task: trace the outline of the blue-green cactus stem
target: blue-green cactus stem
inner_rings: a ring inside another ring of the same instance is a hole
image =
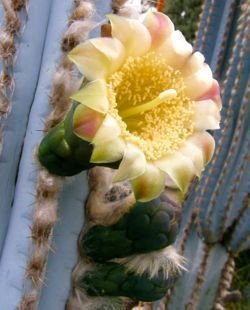
[[[166,247],[174,242],[178,231],[178,226],[173,208],[169,204],[156,200],[144,203],[137,202],[129,213],[125,214],[116,224],[107,227],[99,225],[93,227],[85,234],[80,242],[81,253],[84,255],[90,256],[94,261],[101,262],[114,258],[119,258],[128,256],[133,254],[146,253]]]
[[[140,276],[133,272],[127,271],[124,266],[114,263],[97,264],[96,269],[86,272],[79,282],[78,285],[87,292],[88,295],[93,296],[113,296],[128,297],[136,301],[145,301],[149,302],[161,299],[166,293],[167,289],[173,285],[175,281],[175,277],[164,278],[163,273],[160,272],[157,277],[149,278],[146,273]]]
[[[75,109],[78,104],[74,104],[64,121],[59,124],[48,132],[43,139],[40,144],[38,152],[38,158],[40,162],[50,173],[61,176],[72,176],[97,165],[95,164],[89,163],[93,149],[93,147],[90,143],[79,138],[73,133],[72,126],[72,121]],[[117,168],[118,163],[112,163],[110,164],[105,164],[106,167]]]

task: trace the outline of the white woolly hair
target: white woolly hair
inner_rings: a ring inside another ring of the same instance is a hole
[[[187,270],[185,266],[186,264],[186,260],[183,256],[179,255],[175,247],[173,246],[169,246],[163,249],[144,254],[138,254],[123,258],[114,259],[113,261],[125,265],[127,270],[134,272],[140,276],[147,273],[151,279],[157,276],[159,272],[163,272],[163,274],[166,279],[172,276],[180,273]]]
[[[87,39],[90,31],[92,30],[100,24],[101,23],[93,20],[78,20],[71,24],[70,26],[64,35],[64,38],[72,36],[79,39],[80,42]]]

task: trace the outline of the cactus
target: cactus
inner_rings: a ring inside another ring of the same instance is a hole
[[[90,163],[90,158],[93,150],[93,146],[89,143],[79,138],[73,133],[72,128],[72,120],[74,112],[78,104],[74,104],[64,121],[60,123],[55,127],[49,131],[42,141],[39,146],[38,153],[38,158],[40,162],[50,173],[61,176],[71,176],[79,173],[83,171],[91,168],[97,165],[95,165]],[[113,168],[117,168],[117,163],[112,163],[104,165]]]
[[[133,300],[138,301],[138,300],[151,301],[158,300],[164,296],[168,287],[173,285],[176,277],[170,277],[166,279],[163,274],[159,275],[155,278],[149,278],[147,274],[139,276],[132,272],[128,272],[122,265],[114,263],[108,263],[104,264],[101,264],[92,271],[87,271],[79,281],[79,286],[87,291],[88,294],[92,296],[122,296],[129,297]]]
[[[174,209],[165,203],[161,203],[157,200],[146,203],[137,203],[130,212],[126,214],[115,224],[107,227],[99,225],[90,228],[80,241],[80,249],[85,255],[89,256],[94,260],[100,262],[108,260],[113,258],[124,257],[135,254],[141,253],[145,253],[161,249],[173,243],[174,243],[177,232],[178,225],[174,217]]]
[[[249,54],[250,43],[245,34],[247,24],[249,25],[249,4],[245,1],[220,1],[220,3],[205,1],[200,27],[196,44],[197,48],[201,48],[210,62],[217,77],[221,80],[224,111],[222,121],[223,131],[215,134],[217,145],[216,153],[210,165],[198,184],[192,188],[184,206],[184,211],[181,223],[181,232],[178,238],[178,243],[189,263],[190,272],[178,280],[168,297],[167,304],[168,309],[184,309],[188,306],[192,309],[223,309],[224,298],[229,292],[234,270],[234,257],[249,246],[249,201],[248,195],[249,187],[249,164],[247,160],[250,139],[249,134],[249,106],[247,107],[247,99],[249,95],[248,74],[244,68],[249,66]],[[229,29],[234,29],[233,34]],[[212,30],[216,28],[218,32]]]
[[[244,0],[215,1],[205,0],[195,48],[202,50],[222,85],[223,105],[222,131],[215,134],[217,150],[214,158],[201,180],[191,188],[183,209],[179,235],[176,242],[188,262],[188,273],[184,272],[167,294],[166,301],[168,309],[221,309],[234,272],[234,257],[244,250],[249,248],[249,199],[247,193],[249,189],[249,181],[247,158],[249,147],[249,104],[248,68],[250,64],[249,49],[249,4]],[[75,43],[72,29],[68,32],[72,21],[79,15],[79,11],[73,16],[75,8],[69,0],[29,1],[27,8],[28,19],[24,8],[17,13],[22,25],[20,32],[14,31],[15,40],[16,58],[10,71],[15,81],[15,89],[11,97],[12,107],[4,121],[0,120],[4,138],[1,142],[0,179],[5,181],[0,184],[1,205],[0,210],[0,293],[1,304],[7,310],[15,309],[24,294],[30,292],[30,283],[25,277],[25,269],[29,260],[31,244],[38,230],[32,229],[32,237],[29,229],[33,221],[33,212],[36,208],[34,219],[45,220],[38,214],[43,208],[47,210],[45,224],[51,223],[46,236],[48,243],[42,243],[41,253],[31,261],[35,267],[36,258],[46,257],[56,216],[52,211],[56,209],[58,192],[61,187],[61,180],[45,173],[40,174],[37,182],[37,165],[33,159],[33,154],[43,134],[44,120],[48,114],[49,93],[57,109],[59,100],[64,101],[73,89],[69,85],[72,77],[71,70],[63,57],[69,45]],[[63,309],[70,291],[71,271],[77,260],[76,240],[83,224],[82,202],[86,199],[88,192],[86,173],[84,172],[74,178],[71,183],[65,185],[59,199],[59,214],[60,220],[55,227],[53,239],[55,254],[50,253],[46,266],[45,285],[40,287],[44,280],[43,274],[27,274],[32,279],[38,279],[35,289],[36,295],[28,295],[32,301],[39,304],[39,309]],[[154,300],[163,296],[170,283],[164,283],[164,291],[159,283],[153,283],[160,286],[157,292],[149,290],[154,296],[147,295],[147,289],[153,284],[146,278],[124,273],[123,264],[109,263],[101,268],[104,273],[111,264],[114,272],[106,276],[127,277],[128,283],[137,279],[140,290],[132,292],[128,290],[125,295],[135,299]],[[49,142],[51,135],[60,136],[73,148],[88,148],[91,153],[91,146],[75,137],[68,140],[68,134],[71,130],[66,126],[67,120],[62,120],[65,114],[61,110],[49,120],[55,123],[60,123],[44,141],[45,148],[39,151],[44,160],[48,148],[58,156],[67,156],[65,149],[58,149],[54,143]],[[91,227],[84,242],[97,236],[96,230],[112,231],[116,228],[123,241],[132,242],[123,232],[122,224],[126,223],[132,208],[118,223],[100,228]],[[69,175],[87,169],[74,158],[68,172],[53,164],[48,166],[64,175]],[[100,279],[100,269],[83,274],[81,285],[92,290],[98,289],[97,284],[90,280],[90,275]],[[95,1],[98,15],[103,16],[110,11],[110,1]],[[5,10],[1,6],[0,15],[2,30],[4,25]],[[58,100],[50,88],[62,89]],[[93,254],[90,242],[89,255],[98,260],[97,253]],[[57,74],[53,82],[52,78],[54,70]],[[113,6],[117,10],[117,3],[113,2]],[[101,262],[111,258],[105,256]],[[4,1],[12,4],[18,1]],[[114,253],[114,257],[124,255]]]

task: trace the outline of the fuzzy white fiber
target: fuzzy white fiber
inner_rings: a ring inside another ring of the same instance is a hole
[[[179,274],[182,271],[186,271],[186,259],[182,256],[178,254],[174,246],[169,246],[163,249],[144,254],[138,254],[123,258],[112,260],[115,262],[125,265],[128,271],[132,271],[141,276],[145,273],[147,273],[151,279],[158,275],[159,272],[163,272],[163,274],[166,279],[173,275]]]

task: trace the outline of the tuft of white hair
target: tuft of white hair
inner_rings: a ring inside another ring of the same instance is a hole
[[[185,268],[187,262],[185,258],[179,254],[174,246],[169,246],[163,249],[144,254],[138,254],[123,258],[118,258],[111,261],[113,261],[125,265],[126,269],[135,273],[141,276],[145,273],[151,278],[157,277],[160,272],[163,273],[164,278],[166,279],[172,276],[180,274],[183,271],[187,271],[186,266]]]

